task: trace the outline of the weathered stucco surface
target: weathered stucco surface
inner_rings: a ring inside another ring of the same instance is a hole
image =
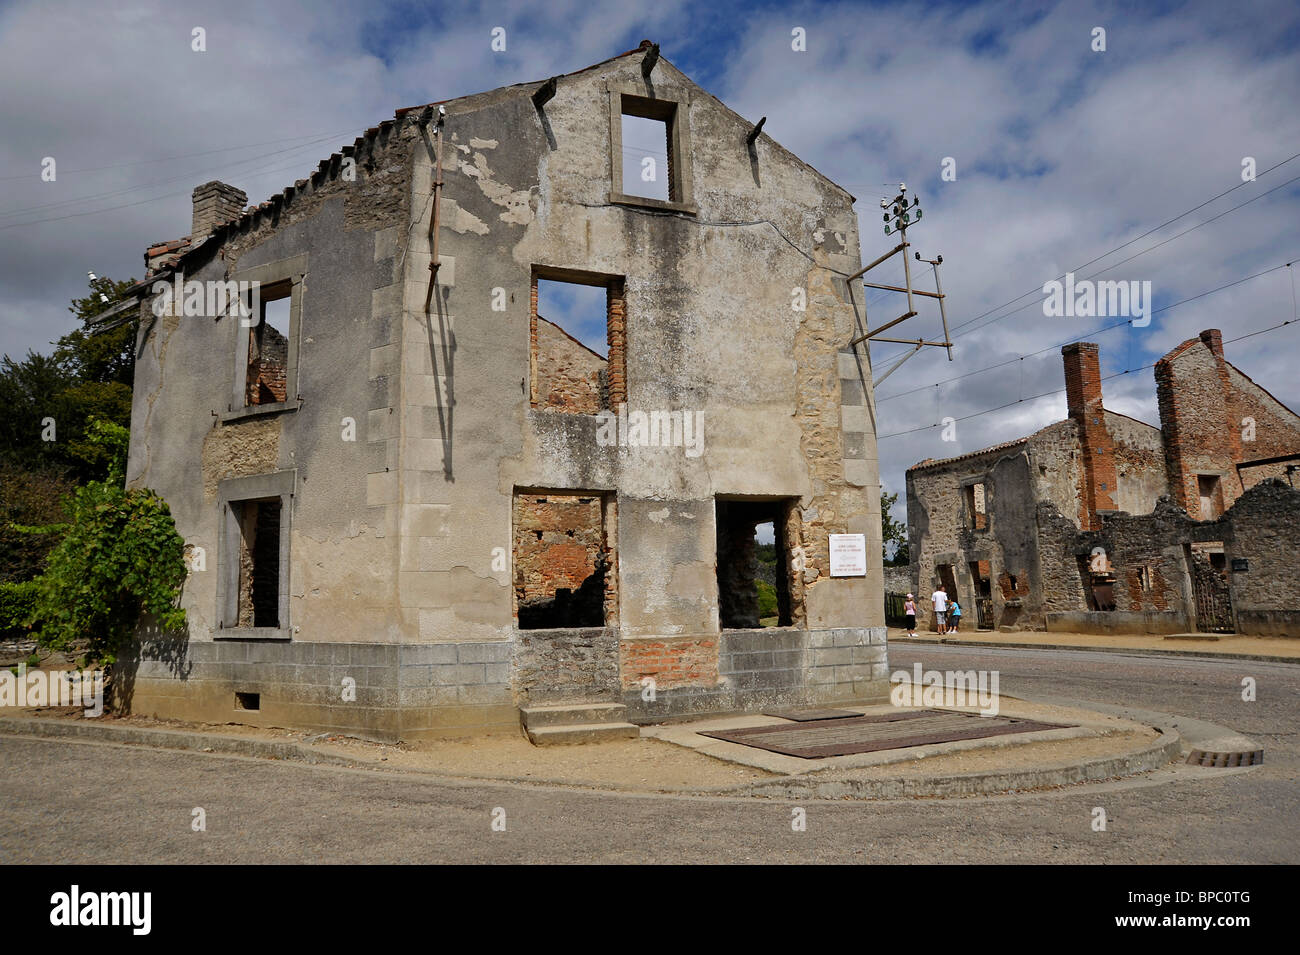
[[[293,471],[289,588],[292,643],[376,645],[356,655],[372,699],[354,718],[326,683],[295,691],[294,719],[332,726],[351,719],[379,736],[498,724],[517,703],[565,692],[543,672],[586,667],[571,692],[621,692],[644,720],[673,714],[675,706],[736,708],[756,699],[764,668],[738,670],[719,627],[714,502],[719,495],[792,502],[786,561],[801,585],[798,646],[842,650],[845,663],[808,664],[807,678],[770,691],[789,700],[883,696],[885,679],[878,481],[868,365],[844,350],[865,319],[843,278],[861,266],[852,197],[763,135],[752,158],[744,142],[750,126],[660,58],[648,83],[636,54],[560,78],[555,96],[539,111],[525,86],[447,102],[443,131],[438,280],[427,309],[437,134],[419,110],[399,115],[358,146],[356,181],[341,179],[337,163],[282,202],[226,230],[182,261],[200,279],[304,257],[296,406],[265,417],[231,417],[229,391],[237,322],[198,317],[144,329],[137,381],[131,480],[164,493],[183,535],[219,560],[218,482],[233,475]],[[606,398],[621,398],[629,411],[690,413],[698,446],[622,446],[600,441],[592,402],[534,409],[530,393],[530,296],[536,271],[613,283],[622,293],[610,316],[626,323],[625,356],[611,353]],[[611,585],[606,632],[567,631],[547,646],[535,630],[521,643],[514,578],[516,495],[564,491],[603,500]],[[694,185],[690,210],[611,203],[611,89],[676,102]],[[194,573],[186,590],[192,644],[239,635],[214,634],[215,574]],[[828,534],[866,534],[867,577],[829,578]],[[139,700],[203,699],[204,712],[227,705],[209,684],[187,696],[159,677],[138,681]],[[299,672],[256,669],[242,677],[263,687],[265,720]],[[657,672],[667,684],[656,709],[641,706],[638,680]],[[390,686],[377,660],[394,647],[397,670],[421,673]],[[403,650],[446,646],[452,655],[427,664]],[[303,650],[258,649],[270,668]],[[610,634],[614,635],[618,680],[608,677]]]

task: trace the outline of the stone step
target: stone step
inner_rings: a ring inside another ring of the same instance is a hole
[[[626,716],[626,705],[619,703],[569,703],[561,704],[535,705],[521,708],[521,719],[526,728],[533,728],[562,725],[623,723]]]
[[[588,723],[549,725],[527,728],[526,732],[531,742],[536,746],[555,745],[568,745],[601,742],[623,739],[637,739],[640,735],[640,728],[633,724],[621,722],[610,723]]]

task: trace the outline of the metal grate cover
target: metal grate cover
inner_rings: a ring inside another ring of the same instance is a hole
[[[1064,728],[1069,726],[1005,717],[984,717],[974,714],[933,710],[917,710],[879,715],[814,721],[793,725],[756,727],[700,733],[700,735],[800,758],[811,759],[873,752],[964,740]]]
[[[795,708],[791,709],[779,709],[764,711],[762,715],[775,717],[798,722],[818,721],[832,719],[851,718],[863,715],[857,712],[828,708]]]
[[[1197,749],[1191,752],[1186,760],[1186,764],[1213,767],[1242,767],[1262,764],[1264,755],[1263,750],[1259,750],[1240,752],[1208,752]]]

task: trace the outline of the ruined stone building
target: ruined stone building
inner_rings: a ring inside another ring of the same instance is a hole
[[[312,727],[389,739],[519,728],[521,707],[595,704],[631,723],[770,705],[884,699],[887,684],[881,592],[879,487],[867,357],[847,344],[866,330],[860,302],[844,279],[861,268],[854,198],[696,85],[648,44],[576,73],[398,112],[269,201],[248,209],[243,192],[218,182],[196,188],[192,235],[149,249],[140,312],[128,482],[162,494],[188,547],[192,570],[184,589],[187,635],[144,634],[125,675],[133,710],[164,716]],[[599,341],[539,305],[551,285],[599,297]],[[756,529],[770,528],[778,556],[776,615],[760,622],[755,583]],[[866,575],[831,577],[829,535],[864,535]],[[659,166],[628,145],[631,128],[659,136]]]
[[[921,461],[906,472],[912,579],[924,598],[939,584],[963,600],[967,625],[989,628],[1171,633],[1198,630],[1300,636],[1300,583],[1294,573],[1300,540],[1300,490],[1291,487],[1300,457],[1300,418],[1225,359],[1220,332],[1211,329],[1169,351],[1155,366],[1160,428],[1103,407],[1097,345],[1079,342],[1063,347],[1068,417],[1023,438],[948,459]]]

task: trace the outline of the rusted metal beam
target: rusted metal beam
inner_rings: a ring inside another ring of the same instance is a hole
[[[907,344],[917,344],[919,340],[892,338],[888,337],[872,338],[873,341]],[[949,341],[921,341],[920,343],[927,346],[944,347],[951,347],[952,343]]]
[[[913,317],[918,313],[910,311],[897,318],[865,333],[865,334],[854,339],[850,344],[852,346],[866,340],[878,340],[874,338],[878,333],[884,331],[897,324],[909,318]]]
[[[863,286],[865,287],[898,292],[906,292],[907,289],[900,287],[863,282]],[[913,290],[913,294],[933,298],[940,299],[944,297],[942,294],[920,290]]]
[[[433,206],[429,238],[430,242],[431,256],[429,267],[430,275],[425,304],[425,313],[429,312],[432,299],[437,282],[439,264],[438,245],[440,226],[440,197],[443,185],[442,172],[443,137],[443,122],[441,114],[436,129],[436,170],[433,186]]]
[[[866,272],[907,248],[907,243],[905,242],[899,245],[889,252],[886,253],[846,279],[847,282],[851,282],[866,273]]]
[[[541,110],[546,103],[556,95],[557,87],[557,77],[553,76],[540,86],[532,95],[532,102],[537,109]]]

